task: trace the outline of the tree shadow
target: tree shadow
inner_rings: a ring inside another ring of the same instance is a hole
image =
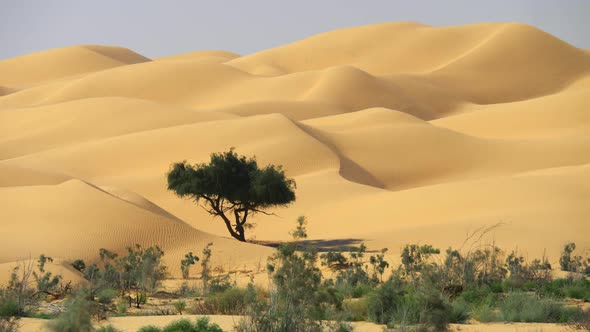
[[[358,249],[359,245],[364,241],[362,239],[354,238],[349,238],[345,239],[329,239],[304,240],[297,242],[303,247],[310,247],[315,248],[318,252],[339,251],[349,251],[354,249]],[[274,248],[278,248],[282,244],[287,242],[273,241],[253,241],[252,243],[266,246]]]

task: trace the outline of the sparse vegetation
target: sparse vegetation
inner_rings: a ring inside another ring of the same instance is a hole
[[[101,320],[110,315],[149,314],[168,315],[184,313],[238,315],[245,317],[235,326],[240,331],[352,331],[347,321],[372,321],[395,329],[423,331],[446,331],[450,323],[464,323],[473,319],[482,322],[544,322],[565,324],[578,328],[586,328],[590,319],[590,311],[564,301],[568,299],[590,301],[590,282],[578,272],[574,272],[567,278],[551,279],[551,266],[545,258],[528,261],[514,250],[507,254],[493,244],[447,249],[444,253],[430,245],[410,244],[402,247],[399,266],[388,271],[390,265],[386,258],[387,248],[370,254],[364,244],[347,252],[333,251],[321,255],[304,241],[307,237],[306,218],[300,217],[292,234],[293,241],[280,246],[268,262],[267,269],[272,283],[267,291],[250,284],[244,289],[230,283],[228,274],[214,274],[211,265],[213,243],[209,243],[202,249],[202,261],[189,252],[180,266],[190,266],[200,261],[202,288],[190,288],[186,282],[175,294],[163,292],[166,300],[151,305],[149,310],[141,311],[150,296],[155,294],[167,271],[160,261],[165,253],[158,247],[129,246],[124,256],[102,248],[99,253],[100,262],[88,264],[81,260],[72,261],[72,266],[88,280],[88,284],[72,293],[69,284],[63,285],[62,277],[46,271],[46,264],[53,260],[43,254],[35,261],[22,262],[14,270],[7,286],[0,289],[0,331],[17,331],[19,316],[51,317],[56,315],[37,311],[37,303],[53,301],[68,293],[64,312],[49,320],[48,328],[53,331],[117,331],[113,326],[93,327],[93,317]],[[164,327],[146,326],[140,331],[220,331],[219,327],[203,319],[196,322],[181,320]],[[570,268],[585,259],[573,255],[575,244],[567,244],[559,263]],[[319,269],[323,266],[332,273],[326,274]]]
[[[188,279],[190,275],[190,267],[195,264],[199,261],[199,257],[192,254],[194,253],[190,252],[186,254],[184,259],[182,260],[181,261],[181,268],[182,276],[184,279]]]
[[[186,319],[180,320],[173,322],[166,326],[162,328],[151,326],[142,327],[138,332],[222,332],[222,329],[216,324],[211,324],[208,318],[204,317],[199,319],[194,323]]]
[[[56,332],[90,332],[94,331],[92,323],[92,304],[89,300],[89,293],[86,291],[80,291],[69,301],[66,307],[66,311],[60,315],[57,319],[51,321],[47,324],[47,328],[51,331]]]

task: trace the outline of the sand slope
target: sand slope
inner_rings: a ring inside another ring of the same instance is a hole
[[[531,26],[513,23],[495,23],[442,27],[404,22],[349,28],[317,35],[291,44],[245,56],[223,51],[199,51],[151,60],[121,47],[79,46],[51,50],[0,61],[0,228],[3,238],[0,263],[11,264],[19,258],[43,253],[67,260],[78,257],[93,259],[101,246],[117,250],[134,243],[162,245],[175,271],[180,256],[189,250],[198,251],[209,241],[214,242],[220,264],[233,268],[257,266],[270,249],[229,240],[224,226],[190,201],[179,199],[166,190],[165,174],[171,163],[186,160],[194,163],[207,161],[209,154],[235,147],[240,154],[255,155],[260,164],[281,164],[298,185],[295,205],[275,211],[279,216],[257,216],[251,220],[258,225],[248,236],[261,240],[286,240],[298,214],[310,217],[309,236],[317,240],[336,240],[340,243],[368,242],[371,248],[391,247],[393,255],[407,242],[432,243],[441,247],[460,244],[468,232],[488,224],[505,223],[487,239],[534,256],[546,251],[554,261],[565,241],[576,241],[580,248],[589,248],[590,188],[590,54]]]
[[[30,86],[54,79],[111,68],[119,66],[148,61],[149,59],[128,49],[119,47],[88,45],[83,45],[49,50],[21,56],[0,61],[0,85],[15,86]]]

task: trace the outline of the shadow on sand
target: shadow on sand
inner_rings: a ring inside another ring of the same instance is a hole
[[[346,239],[332,239],[328,240],[324,239],[309,240],[299,241],[299,244],[304,247],[312,247],[316,248],[318,252],[339,251],[349,251],[358,248],[363,241],[362,239],[352,238]],[[286,242],[270,241],[253,241],[253,243],[270,247],[276,248]]]

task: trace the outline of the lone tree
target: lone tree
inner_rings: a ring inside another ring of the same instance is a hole
[[[168,189],[181,197],[189,197],[193,199],[212,215],[220,217],[224,222],[231,236],[245,243],[245,228],[249,227],[247,223],[248,217],[256,213],[271,215],[264,210],[274,207],[287,206],[296,199],[294,191],[296,185],[294,180],[286,177],[281,166],[269,165],[263,168],[259,168],[255,159],[237,155],[233,148],[226,152],[211,154],[210,163],[190,165],[185,161],[173,164],[167,175]]]

